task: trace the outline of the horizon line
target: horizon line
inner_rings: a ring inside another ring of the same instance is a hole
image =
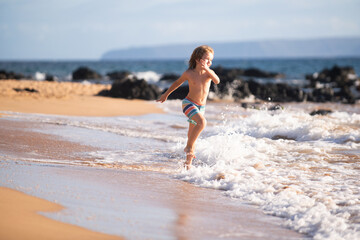
[[[279,41],[307,41],[312,40],[333,39],[360,39],[360,35],[351,35],[353,36],[347,35],[349,36],[331,36],[313,37],[303,38],[299,37],[289,38],[281,38],[277,37],[273,38],[253,39],[245,40],[226,40],[212,41],[208,41],[208,44],[224,44],[239,43],[258,42]],[[136,48],[154,48],[158,47],[175,46],[184,45],[201,44],[201,42],[206,42],[204,41],[193,41],[195,42],[171,43],[161,43],[149,45],[145,45],[131,46],[118,48],[117,50],[128,50]]]
[[[87,61],[92,62],[108,62],[139,61],[181,61],[188,60],[185,58],[143,58],[113,59],[91,58],[83,59],[79,58],[69,59],[71,58],[52,59],[48,58],[38,59],[9,59],[1,59],[0,57],[0,62],[40,62],[44,61],[49,62],[83,62]],[[300,59],[340,59],[345,58],[356,59],[360,58],[360,55],[340,55],[338,56],[298,56],[300,57],[294,56],[285,56],[287,57],[279,56],[275,56],[253,57],[218,57],[213,61],[222,60],[278,60],[291,59],[295,60]]]

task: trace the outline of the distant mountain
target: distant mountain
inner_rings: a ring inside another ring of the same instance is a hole
[[[274,40],[252,41],[221,43],[209,43],[214,49],[216,58],[272,58],[325,57],[360,57],[360,37],[352,38],[330,38],[299,40]],[[101,60],[132,60],[165,59],[188,59],[194,48],[200,44],[181,44],[167,45],[148,47],[142,47],[114,50],[106,52],[101,58]]]

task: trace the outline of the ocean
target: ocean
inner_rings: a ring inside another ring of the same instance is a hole
[[[135,171],[148,171],[167,175],[168,177],[191,183],[199,187],[217,189],[230,199],[253,205],[267,214],[285,219],[285,226],[315,239],[360,239],[360,104],[346,105],[335,103],[287,103],[275,111],[268,110],[274,103],[264,103],[257,109],[243,109],[239,103],[211,102],[207,103],[206,116],[208,125],[197,141],[194,165],[188,172],[182,168],[185,156],[183,150],[186,142],[188,125],[185,116],[181,113],[181,100],[169,100],[162,104],[155,103],[164,110],[165,114],[152,114],[140,116],[102,117],[74,117],[13,113],[7,118],[46,123],[48,128],[35,130],[44,133],[57,135],[63,138],[104,149],[87,153],[89,161],[70,162],[67,164],[104,168],[123,169]],[[147,62],[128,62],[1,62],[0,67],[25,74],[49,73],[65,79],[73,69],[84,65],[104,74],[111,71],[128,70],[139,76],[144,76],[149,81],[157,82],[161,75],[168,72],[181,73],[186,67],[186,61],[159,61]],[[334,65],[355,67],[356,73],[360,73],[360,59],[297,59],[275,60],[218,60],[214,65],[243,68],[256,67],[262,70],[285,73],[286,77],[285,81],[299,80],[304,81],[304,76]],[[311,116],[309,112],[320,108],[331,109],[333,113],[323,116],[319,115]],[[54,159],[41,160],[46,163],[57,163]],[[21,159],[25,161],[41,161],[38,159]]]
[[[109,72],[118,71],[129,71],[141,78],[155,82],[157,82],[163,74],[168,73],[180,74],[188,68],[187,60],[149,60],[139,61],[135,60],[125,61],[54,61],[0,61],[0,70],[12,71],[16,73],[21,73],[26,76],[39,80],[43,79],[45,74],[49,74],[55,76],[61,81],[70,81],[72,78],[72,74],[78,67],[85,66],[94,70],[104,76]],[[244,69],[251,68],[257,68],[264,71],[284,73],[284,79],[276,80],[286,82],[290,84],[304,84],[305,74],[311,74],[319,72],[325,68],[331,68],[335,65],[342,66],[352,66],[359,75],[360,71],[360,58],[307,58],[299,59],[295,58],[285,59],[223,59],[217,60],[215,55],[213,66],[222,66],[228,68],[240,68]]]

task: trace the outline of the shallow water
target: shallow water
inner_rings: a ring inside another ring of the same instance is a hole
[[[169,175],[156,172],[143,172],[83,166],[71,166],[64,164],[37,163],[25,161],[2,160],[0,155],[0,184],[50,201],[57,202],[66,207],[62,211],[54,213],[38,213],[55,220],[73,224],[97,231],[120,236],[130,239],[162,239],[166,240],[181,239],[242,239],[297,240],[309,238],[280,226],[284,219],[264,215],[260,210],[236,200],[232,200],[217,190],[200,188],[185,182],[169,178]]]
[[[184,158],[183,149],[186,141],[187,125],[186,119],[181,112],[181,101],[175,100],[160,105],[168,113],[129,117],[72,117],[25,114],[14,114],[10,118],[46,123],[50,127],[36,131],[55,134],[66,139],[102,148],[102,150],[88,153],[92,160],[71,163],[75,164],[146,171],[160,172],[199,186],[223,190],[226,196],[258,206],[267,214],[285,218],[287,226],[299,232],[307,234],[317,239],[360,239],[360,185],[358,179],[360,172],[360,105],[324,104],[285,104],[282,109],[275,111],[267,111],[271,104],[263,104],[257,109],[245,109],[234,103],[208,103],[206,111],[208,125],[198,141],[196,148],[196,159],[193,167],[189,172],[181,168]],[[326,116],[310,116],[309,112],[318,108],[332,109],[333,113]]]

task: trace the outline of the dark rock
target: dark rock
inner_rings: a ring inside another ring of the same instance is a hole
[[[332,113],[334,111],[330,110],[324,109],[318,109],[320,110],[315,110],[310,113],[311,116],[318,115],[327,115]]]
[[[189,91],[189,87],[187,86],[182,86],[178,88],[168,96],[168,99],[184,99],[187,95]],[[164,93],[167,89],[166,89],[162,92]]]
[[[264,71],[254,68],[249,68],[244,70],[243,76],[259,78],[277,78],[284,77],[284,75],[279,73],[270,72]]]
[[[160,95],[160,90],[157,86],[149,84],[144,80],[139,80],[135,78],[125,78],[127,79],[117,80],[113,83],[111,88],[109,92],[107,93],[103,92],[103,91],[98,94],[108,94],[108,96],[119,98],[133,99],[156,100]]]
[[[337,93],[335,93],[336,98],[340,101],[344,103],[355,104],[356,100],[355,96],[353,94],[348,86],[345,86],[341,88],[341,90]]]
[[[49,74],[46,74],[45,80],[47,81],[51,81],[52,82],[57,80],[57,77],[54,76]]]
[[[79,67],[79,68],[75,70],[72,74],[73,79],[74,81],[78,80],[95,79],[101,79],[102,77],[102,76],[93,70],[86,67]]]
[[[131,72],[127,71],[115,71],[113,72],[107,73],[106,75],[112,80],[121,80],[127,78],[131,75]]]
[[[351,67],[340,67],[335,65],[330,69],[324,68],[320,73],[316,74],[306,75],[306,79],[310,81],[310,86],[314,88],[320,83],[321,84],[326,84],[332,87],[337,87],[352,86],[356,80],[351,78],[348,76],[355,75],[355,70]]]
[[[0,80],[7,79],[7,72],[3,70],[0,70]]]
[[[160,81],[174,81],[178,79],[179,77],[180,79],[180,75],[175,74],[171,73],[166,73],[168,74],[164,74],[160,79]]]
[[[234,68],[228,69],[229,68],[224,68],[221,66],[216,66],[218,67],[214,67],[213,70],[219,77],[221,79],[221,83],[231,82],[238,78],[239,76],[243,75],[244,71],[244,70],[238,68]]]
[[[278,104],[275,105],[270,107],[269,106],[268,110],[271,111],[283,110],[284,108],[284,107]]]
[[[0,70],[0,80],[10,79],[14,79],[18,80],[20,79],[24,79],[24,75],[23,74],[15,73],[11,71],[8,72],[4,70]]]
[[[283,102],[288,102],[295,101],[300,102],[305,100],[306,94],[301,89],[297,87],[293,87],[286,84],[261,84],[253,80],[248,81],[248,86],[250,91],[254,96],[258,98],[266,101]]]
[[[312,93],[308,99],[309,101],[322,102],[327,102],[325,101],[348,103],[352,104],[356,102],[356,98],[350,90],[351,87],[355,87],[353,88],[356,89],[355,84],[357,80],[354,69],[351,67],[340,67],[335,65],[330,69],[324,68],[320,73],[316,73],[311,75],[306,75],[306,79],[310,81],[309,87],[315,88]]]
[[[245,108],[246,109],[252,108],[250,109],[254,108],[254,105],[251,103],[243,102],[242,104],[241,102],[241,107]]]
[[[328,88],[318,88],[313,90],[312,93],[308,99],[309,101],[318,102],[331,102],[335,100],[334,91],[332,88],[326,87]]]
[[[259,110],[261,107],[261,103],[257,102],[253,103],[252,103],[245,102],[241,103],[241,106],[246,109],[255,109]]]
[[[253,80],[250,80],[248,83],[248,87],[251,93],[256,96],[260,96],[262,91],[263,91],[264,87],[259,83]]]
[[[26,92],[35,93],[39,93],[39,91],[33,88],[13,88],[13,90],[15,90],[17,92]]]
[[[111,97],[110,92],[110,90],[107,90],[105,89],[101,91],[96,95],[98,96]]]
[[[236,100],[243,99],[250,96],[251,94],[250,90],[249,89],[248,82],[242,81],[241,80],[237,87],[234,87],[235,91],[233,93],[233,98]]]
[[[270,139],[275,140],[290,140],[294,141],[297,139],[295,138],[282,135],[276,135],[274,136]]]
[[[212,84],[210,90],[210,91],[214,92],[216,96],[220,98],[231,97],[236,100],[241,99],[247,97],[251,94],[247,83],[239,77],[244,74],[244,70],[237,68],[233,68],[229,69],[218,66],[213,68],[213,69],[220,79],[220,83],[218,85]]]
[[[282,102],[290,100],[291,101],[302,101],[305,96],[302,90],[296,88],[292,88],[285,85],[281,86],[282,85],[268,84],[266,85],[260,84],[251,79],[248,81],[244,81],[241,76],[251,77],[266,78],[274,78],[279,77],[284,75],[277,73],[272,73],[264,71],[254,68],[245,69],[233,68],[229,69],[218,66],[213,68],[215,72],[219,77],[221,81],[218,85],[212,85],[210,90],[214,92],[216,96],[220,98],[229,97],[229,96],[236,100],[242,99],[247,97],[252,94],[261,99],[266,100],[270,99],[276,101],[278,100]],[[286,99],[283,99],[285,95]]]
[[[238,79],[231,82],[221,82],[218,85],[212,84],[210,90],[215,93],[216,96],[220,98],[231,97],[235,99],[235,100],[242,99],[251,95],[248,85],[248,83],[242,80]]]

